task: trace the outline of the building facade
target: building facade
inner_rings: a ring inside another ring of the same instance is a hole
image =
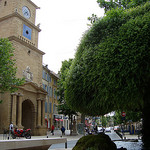
[[[26,81],[24,85],[20,86],[18,90],[14,93],[5,93],[0,95],[0,98],[4,101],[0,106],[0,132],[2,133],[4,129],[8,129],[10,123],[13,122],[14,126],[21,128],[31,128],[33,135],[42,135],[46,134],[47,129],[45,123],[45,104],[47,92],[43,89],[42,84],[42,64],[44,52],[38,49],[38,35],[40,31],[40,27],[35,25],[36,10],[40,8],[34,4],[31,0],[0,0],[0,38],[8,38],[12,42],[14,49],[15,47],[14,53],[14,57],[16,60],[17,73],[16,75],[18,79],[24,77]]]
[[[55,129],[60,129],[62,125],[63,126],[67,129],[69,129],[69,124],[68,117],[67,117],[63,115],[58,113],[57,107],[58,105],[58,101],[57,101],[59,97],[56,93],[57,89],[57,82],[59,78],[59,76],[55,73],[49,69],[48,70],[48,65],[43,65],[43,74],[42,79],[43,89],[48,93],[46,98],[45,107],[45,119],[47,126],[48,130],[51,130],[51,126],[54,125],[55,127]]]
[[[54,125],[54,114],[57,113],[57,108],[56,106],[58,105],[56,92],[57,90],[57,81],[59,77],[58,76],[58,75],[53,72],[54,71],[49,70],[47,65],[43,65],[42,78],[42,85],[44,90],[48,92],[45,103],[45,119],[47,126],[47,127],[50,131],[52,125]]]

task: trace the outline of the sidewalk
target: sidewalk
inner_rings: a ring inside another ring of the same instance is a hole
[[[54,132],[54,136],[53,134],[52,136],[50,131],[47,132],[47,135],[43,136],[33,136],[30,138],[34,139],[38,139],[43,138],[41,139],[46,138],[63,138],[61,137],[67,138],[67,141],[76,140],[77,140],[83,136],[84,135],[79,135],[81,134],[74,136],[70,136],[70,130],[66,130],[65,133],[66,134],[62,136],[62,134],[60,130],[55,130]],[[4,135],[4,138],[3,135],[4,134],[0,134],[0,140],[5,140],[3,139],[7,140],[9,135],[10,134]],[[22,138],[21,136],[20,140]],[[12,138],[9,139],[12,140]]]
[[[124,136],[122,136],[127,138],[125,139],[138,139],[138,135],[132,135],[128,133],[124,133]]]
[[[67,141],[77,140],[81,138],[83,135],[79,135],[73,136],[70,135],[70,130],[66,130],[65,133],[66,134],[62,136],[62,134],[60,130],[55,130],[54,132],[54,136],[53,134],[52,136],[50,131],[46,133],[48,134],[44,136],[32,136],[31,139],[42,139],[49,138],[53,139],[58,138],[67,138]],[[3,137],[3,134],[0,134],[0,140],[8,140],[8,136],[10,136],[8,134]],[[72,148],[68,148],[66,149],[62,148],[59,148],[55,149],[49,149],[52,150],[72,150]],[[19,138],[16,139],[26,139],[23,137]],[[11,138],[10,138],[10,140],[15,140]]]
[[[76,135],[70,135],[70,130],[66,130],[65,133],[66,134],[62,136],[62,134],[60,130],[55,130],[54,132],[54,136],[53,134],[52,136],[50,132],[47,132],[48,139],[49,138],[56,138],[54,137],[58,138],[62,138],[60,137],[67,138],[67,141],[76,140],[80,139],[83,135],[80,134]]]

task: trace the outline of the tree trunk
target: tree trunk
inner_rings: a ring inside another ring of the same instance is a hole
[[[72,116],[74,115],[69,115],[70,125],[70,135],[72,135]]]
[[[143,113],[143,123],[142,134],[143,148],[145,150],[146,150],[150,149],[150,93],[149,89],[150,90],[149,88],[148,91],[145,95],[144,100],[144,105],[142,113]]]

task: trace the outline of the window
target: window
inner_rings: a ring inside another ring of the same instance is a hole
[[[52,111],[52,103],[49,103],[49,113],[53,112]]]
[[[49,82],[51,82],[51,76],[49,76]]]
[[[53,104],[53,113],[55,113],[55,104]]]
[[[47,102],[45,102],[45,113],[47,113]]]
[[[56,89],[54,89],[54,97],[56,100]]]
[[[49,90],[49,94],[51,98],[52,96],[52,87],[50,85]]]
[[[43,88],[45,91],[45,84],[43,84]]]
[[[57,83],[57,82],[54,78],[54,85],[58,84]]]
[[[43,70],[42,78],[44,79],[45,75],[45,71]]]
[[[59,100],[59,96],[57,96],[57,100]]]
[[[49,87],[48,85],[46,91],[49,92]]]
[[[47,74],[47,81],[49,81],[49,74]]]
[[[5,1],[4,4],[5,7],[7,5],[7,1]]]
[[[42,78],[46,80],[47,80],[47,74],[43,69]]]
[[[45,85],[45,89],[47,92],[47,85]]]
[[[51,97],[53,97],[53,88],[51,86]]]

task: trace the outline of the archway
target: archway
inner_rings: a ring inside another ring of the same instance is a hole
[[[24,127],[24,129],[28,129],[29,127],[33,132],[35,119],[34,111],[34,107],[33,103],[29,100],[25,100],[22,104],[22,124]]]

